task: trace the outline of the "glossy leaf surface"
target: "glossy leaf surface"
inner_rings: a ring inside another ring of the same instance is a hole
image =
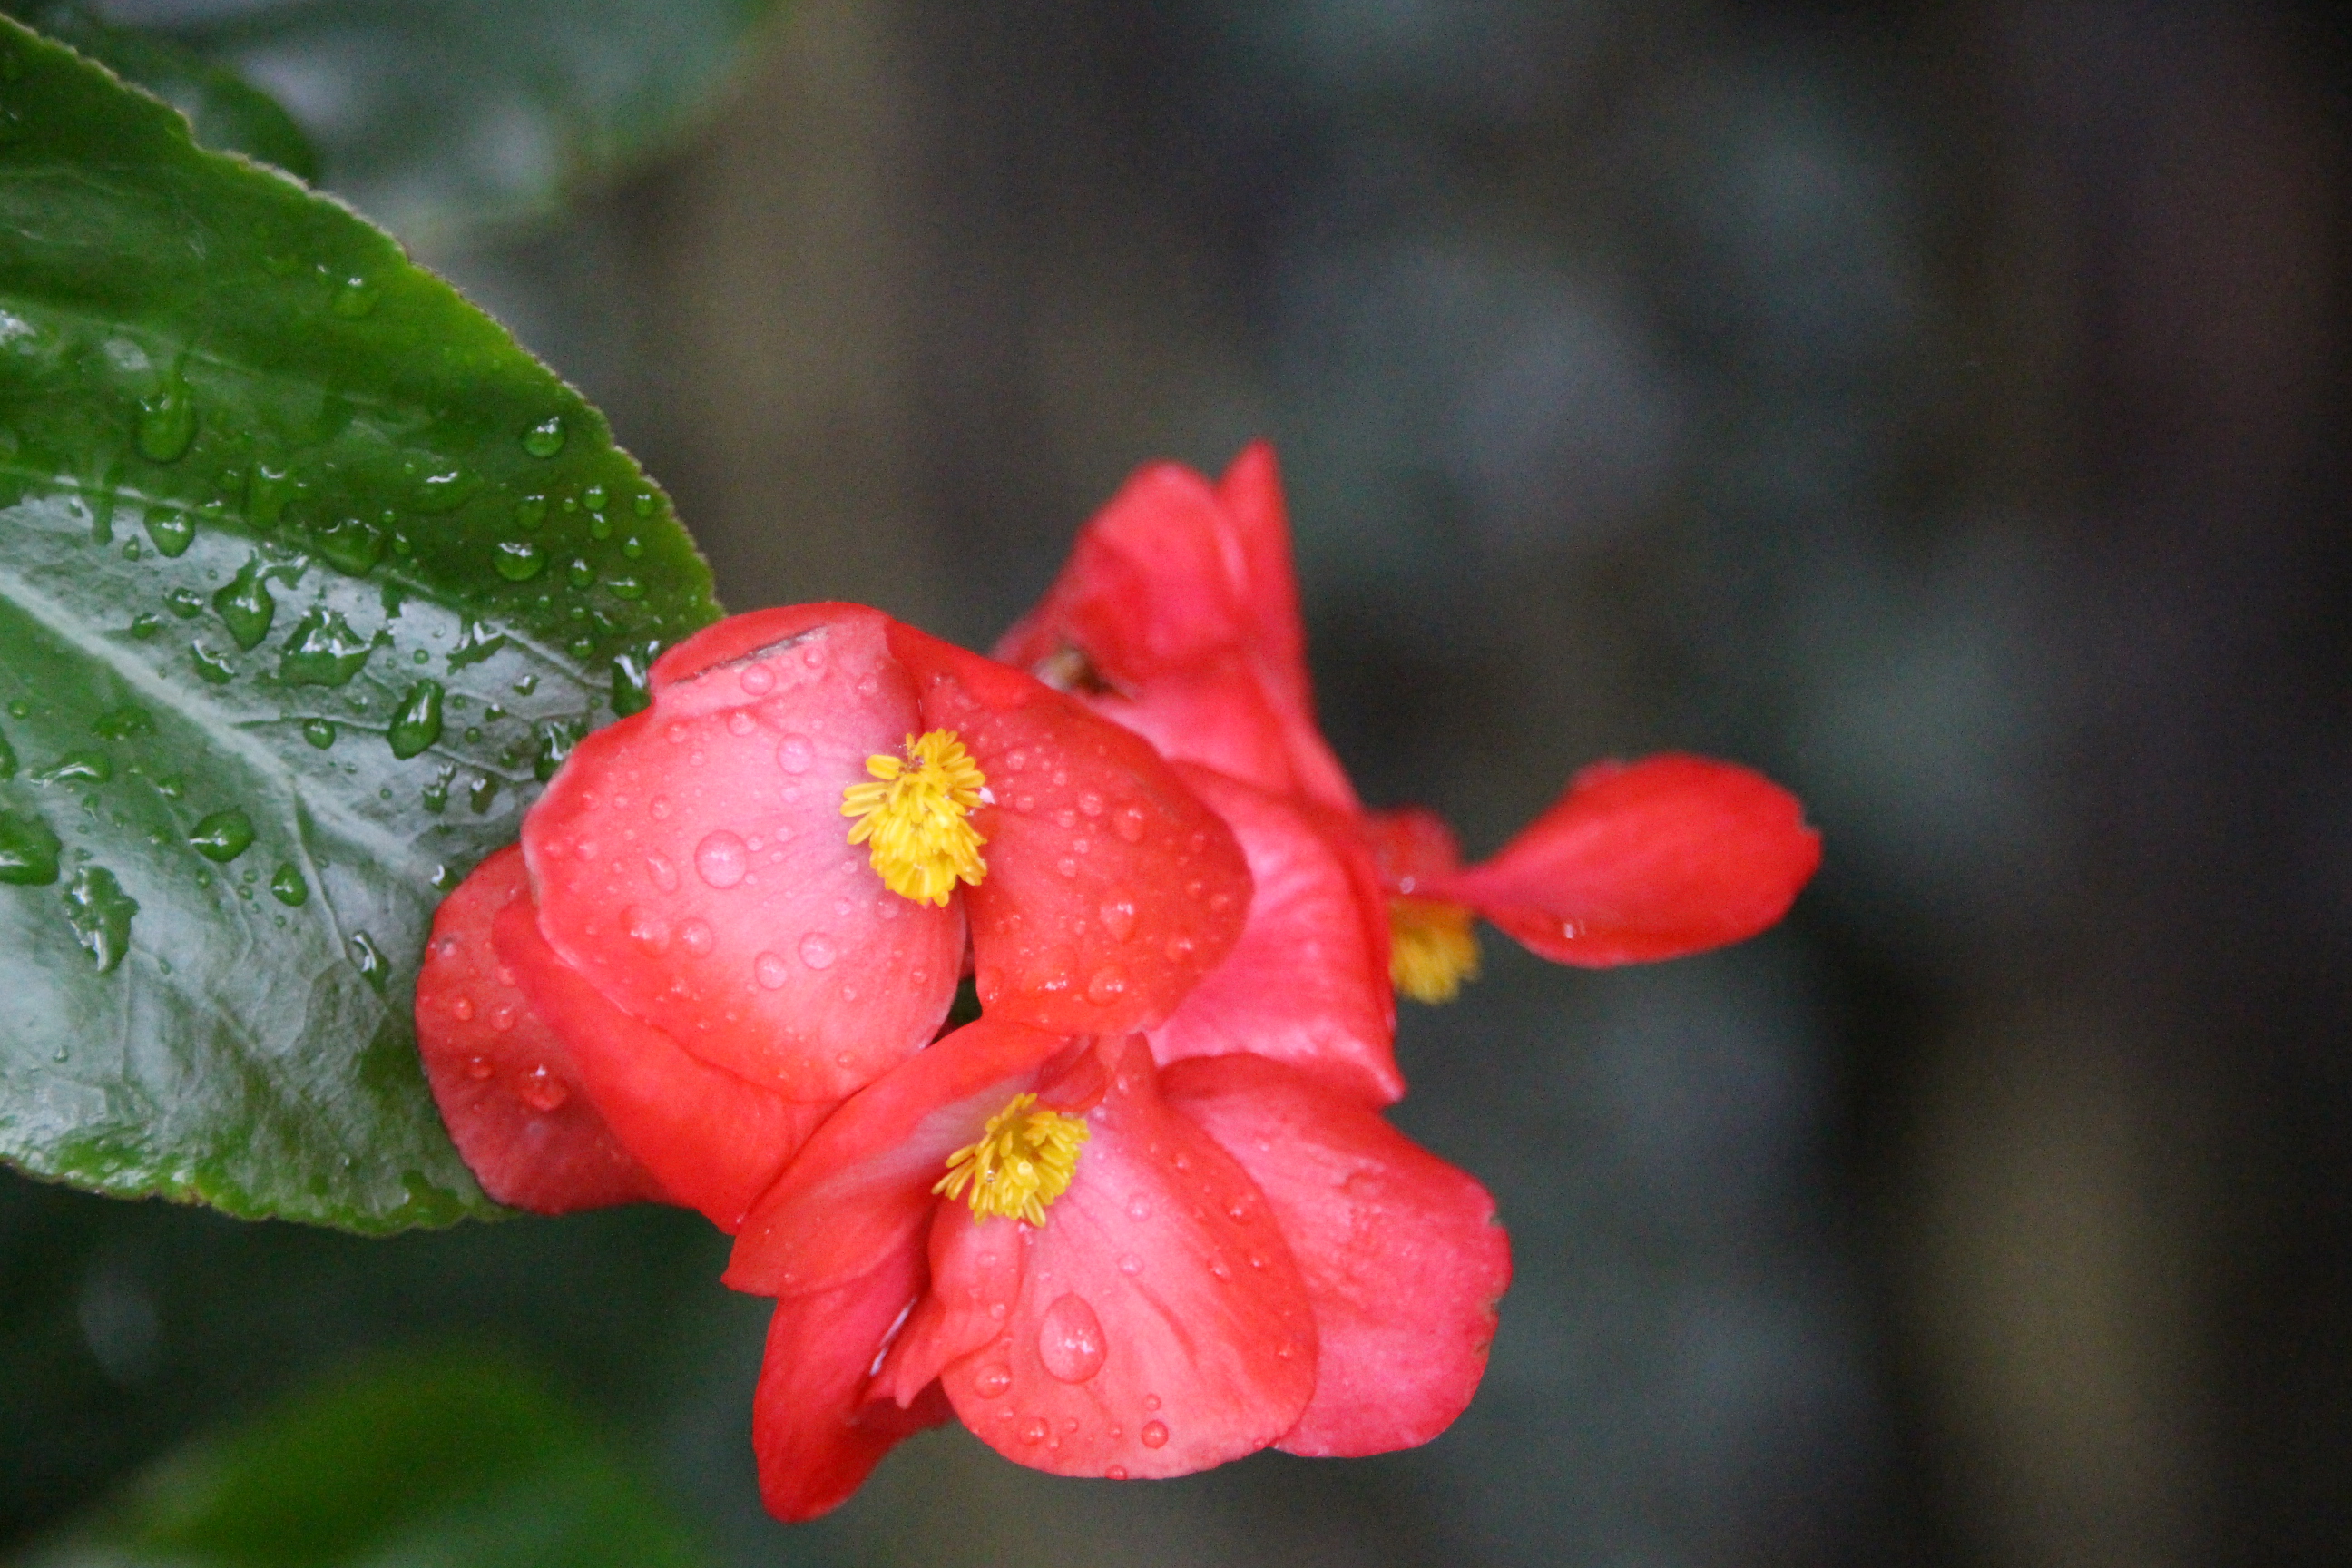
[[[121,1194],[163,1194],[248,1214],[388,1230],[488,1208],[435,1117],[415,1058],[409,997],[434,904],[474,862],[516,837],[520,809],[578,734],[640,700],[650,651],[715,617],[706,566],[598,414],[379,230],[267,169],[198,151],[179,115],[56,46],[0,20],[0,1156],[38,1174]]]

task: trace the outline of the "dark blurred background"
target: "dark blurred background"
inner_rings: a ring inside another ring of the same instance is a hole
[[[2347,47],[2325,10],[2196,1],[2011,0],[1886,7],[1615,0],[1168,0],[1133,5],[798,0],[692,143],[555,222],[424,251],[609,412],[706,546],[730,606],[851,597],[982,647],[1048,582],[1074,530],[1138,462],[1164,454],[1214,470],[1255,434],[1275,438],[1289,479],[1325,724],[1370,800],[1435,805],[1491,851],[1586,761],[1674,747],[1742,759],[1795,786],[1826,838],[1825,869],[1785,928],[1730,952],[1619,973],[1558,971],[1489,938],[1486,977],[1450,1007],[1406,1012],[1404,1126],[1495,1190],[1518,1262],[1484,1391],[1454,1431],[1419,1452],[1349,1464],[1264,1457],[1181,1483],[1114,1488],[1030,1475],[952,1429],[910,1443],[835,1518],[789,1531],[759,1512],[746,1429],[764,1312],[716,1285],[722,1247],[696,1220],[643,1210],[372,1242],[0,1182],[0,1549],[47,1529],[177,1443],[384,1346],[461,1342],[532,1366],[616,1436],[725,1563],[1187,1564],[2316,1563],[2352,1561],[2352,725],[2346,485]]]

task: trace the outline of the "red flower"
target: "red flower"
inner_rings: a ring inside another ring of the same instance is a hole
[[[1075,1040],[984,1016],[866,1088],[828,1120],[746,1220],[727,1279],[733,1287],[780,1298],[755,1409],[755,1440],[767,1504],[783,1519],[807,1519],[841,1502],[898,1437],[951,1414],[1008,1458],[1059,1474],[1125,1479],[1187,1474],[1274,1444],[1303,1455],[1362,1455],[1425,1442],[1452,1421],[1475,1390],[1508,1270],[1507,1247],[1482,1188],[1398,1135],[1354,1094],[1265,1058],[1237,1054],[1158,1068],[1142,1040]]]
[[[1145,743],[1026,677],[852,605],[818,605],[734,617],[671,649],[653,667],[651,707],[584,739],[524,822],[525,889],[508,858],[493,858],[445,906],[419,993],[419,1031],[445,1112],[493,1194],[550,1211],[636,1194],[647,1183],[731,1230],[826,1109],[929,1043],[946,1015],[970,941],[982,1001],[995,1016],[1066,1033],[1122,1032],[1158,1023],[1238,939],[1249,900],[1248,874],[1232,833]],[[568,1142],[526,1114],[556,1086],[586,1092]],[[475,1058],[489,1060],[499,1095],[467,1092]],[[590,1152],[606,1130],[639,1168]],[[492,1041],[481,1020],[504,1016],[521,1032]]]
[[[1476,969],[1470,915],[1482,913],[1540,955],[1573,964],[1605,965],[1676,956],[1745,939],[1777,922],[1819,864],[1819,843],[1793,796],[1748,769],[1684,755],[1599,765],[1580,773],[1559,800],[1491,860],[1462,868],[1450,830],[1429,813],[1365,814],[1314,724],[1285,509],[1271,449],[1261,442],[1244,450],[1214,489],[1192,471],[1166,463],[1143,468],[1083,531],[1064,570],[1040,604],[1000,642],[997,657],[1067,690],[1107,716],[1150,738],[1169,758],[1214,768],[1262,791],[1340,814],[1377,858],[1391,926],[1390,971],[1399,988],[1423,1000],[1447,999]]]

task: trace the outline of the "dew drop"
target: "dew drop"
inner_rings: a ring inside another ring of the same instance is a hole
[[[821,971],[832,966],[837,956],[837,950],[832,938],[824,932],[812,931],[803,936],[798,945],[798,952],[803,963],[812,970]]]
[[[629,940],[646,954],[657,956],[668,950],[671,933],[667,923],[650,911],[632,907],[623,911],[623,924]]]
[[[656,820],[666,820],[670,816],[672,808],[667,797],[656,796],[648,804],[648,813]]]
[[[251,556],[233,579],[211,597],[214,606],[240,649],[250,651],[267,636],[274,617],[275,603],[263,576],[264,563],[258,554]]]
[[[524,450],[533,458],[551,458],[562,451],[566,440],[566,432],[562,417],[556,414],[530,427],[520,438]]]
[[[738,737],[748,736],[755,731],[756,722],[751,714],[742,709],[737,709],[730,713],[726,721],[727,728],[730,733]]]
[[[1122,807],[1113,817],[1113,829],[1119,838],[1129,844],[1140,843],[1146,834],[1146,815],[1141,805],[1130,805]]]
[[[749,851],[742,838],[730,830],[719,829],[705,836],[695,850],[695,861],[698,874],[705,883],[716,889],[732,889],[742,881],[749,867]]]
[[[738,676],[739,684],[745,694],[756,697],[763,695],[772,689],[775,683],[775,675],[767,664],[761,662],[745,667]]]
[[[442,733],[444,689],[438,681],[425,679],[415,682],[394,714],[387,728],[386,740],[394,757],[404,760],[421,753],[438,741]]]
[[[1129,982],[1126,971],[1116,963],[1098,968],[1089,978],[1086,986],[1086,994],[1088,1000],[1099,1005],[1110,1004],[1128,990]]]
[[[486,1056],[472,1056],[466,1060],[464,1071],[467,1078],[477,1082],[485,1081],[493,1076],[494,1067]]]
[[[1097,915],[1105,930],[1114,940],[1123,942],[1132,935],[1138,918],[1137,904],[1133,895],[1118,890],[1102,901],[1097,910]]]
[[[1130,1219],[1139,1223],[1147,1221],[1151,1217],[1152,1210],[1150,1205],[1144,1197],[1139,1195],[1130,1199],[1127,1206],[1127,1212]]]
[[[1165,1424],[1156,1419],[1146,1423],[1140,1430],[1139,1437],[1145,1447],[1155,1449],[1163,1447],[1169,1439],[1169,1431]]]
[[[779,743],[777,753],[777,764],[786,773],[797,775],[806,772],[814,762],[814,746],[808,737],[796,733],[784,736]]]
[[[982,1369],[974,1376],[974,1391],[980,1397],[991,1399],[1003,1396],[1013,1384],[1013,1375],[1008,1366],[994,1364]]]
[[[1129,1472],[1124,1466],[1113,1465],[1106,1470],[1106,1479],[1117,1481],[1122,1481],[1129,1479]]]
[[[1065,878],[1075,878],[1078,868],[1076,861],[1069,858],[1064,858],[1056,861],[1055,868],[1058,874]]]
[[[159,463],[173,462],[186,452],[195,434],[196,417],[193,396],[185,384],[175,379],[142,402],[136,426],[135,442],[142,456]]]
[[[53,883],[58,879],[60,842],[45,823],[36,816],[14,812],[0,812],[0,883],[23,886],[42,886]]]
[[[547,558],[544,551],[538,545],[528,541],[499,541],[493,551],[493,565],[498,574],[508,581],[520,583],[537,577],[544,569]]]
[[[1066,1384],[1083,1384],[1098,1373],[1105,1361],[1106,1350],[1103,1330],[1097,1313],[1087,1300],[1075,1293],[1066,1293],[1055,1300],[1046,1310],[1040,1321],[1037,1341],[1038,1355],[1048,1374]]]
[[[312,747],[321,750],[329,749],[333,745],[337,737],[336,727],[332,721],[322,718],[312,718],[302,721],[301,728],[302,736]]]
[[[195,534],[194,521],[184,512],[158,509],[150,512],[145,521],[146,531],[157,552],[165,558],[175,558],[186,552]]]
[[[229,808],[205,816],[189,835],[189,843],[205,858],[217,863],[227,863],[241,855],[254,841],[255,830],[249,817],[242,809]]]
[[[488,1022],[492,1029],[498,1032],[509,1032],[516,1026],[519,1016],[518,1009],[512,1004],[503,1004],[492,1010]]]
[[[516,1086],[517,1095],[534,1109],[545,1112],[556,1110],[569,1099],[569,1087],[542,1063],[533,1067],[521,1076]]]
[[[646,867],[648,877],[657,889],[666,892],[675,891],[680,883],[676,867],[666,858],[657,854],[646,857]]]
[[[390,967],[388,960],[368,932],[362,931],[353,933],[349,939],[347,944],[353,964],[371,986],[381,995],[384,993],[387,985]]]
[[[690,953],[696,956],[704,956],[711,952],[715,944],[715,932],[708,922],[698,918],[689,918],[679,925],[677,935],[680,944]]]
[[[1122,1274],[1131,1277],[1139,1275],[1142,1271],[1144,1265],[1140,1256],[1131,1253],[1121,1255],[1118,1261],[1118,1268]]]
[[[755,958],[753,967],[754,979],[761,989],[775,990],[784,985],[789,976],[789,971],[785,960],[772,952],[761,952]]]
[[[1032,1417],[1023,1425],[1020,1430],[1020,1436],[1024,1443],[1034,1444],[1042,1442],[1048,1434],[1048,1424],[1042,1417]]]

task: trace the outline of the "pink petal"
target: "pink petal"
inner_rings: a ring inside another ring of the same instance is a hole
[[[920,1257],[907,1253],[883,1256],[868,1274],[824,1291],[780,1300],[769,1331],[766,1353],[754,1397],[753,1438],[762,1498],[772,1513],[790,1523],[815,1518],[845,1501],[895,1443],[947,1415],[937,1400],[919,1401],[911,1412],[865,1396],[869,1375],[922,1284]]]
[[[1471,906],[1540,956],[1578,965],[1602,966],[1678,956],[1746,939],[1777,922],[1820,863],[1819,836],[1803,824],[1801,805],[1790,793],[1749,769],[1693,756],[1667,754],[1633,764],[1601,763],[1580,772],[1557,802],[1489,861],[1424,883],[1423,896]]]
[[[1297,1268],[1256,1186],[1212,1139],[1160,1102],[1148,1050],[1135,1038],[1116,1049],[1117,1073],[1108,1095],[1088,1116],[1090,1133],[1070,1185],[1048,1210],[1043,1228],[1022,1231],[1028,1246],[1019,1291],[1001,1336],[946,1369],[940,1383],[961,1418],[983,1441],[1017,1462],[1057,1474],[1140,1478],[1188,1474],[1269,1445],[1295,1424],[1315,1385],[1316,1331]]]
[[[929,1240],[929,1286],[870,1391],[872,1397],[908,1401],[937,1383],[946,1366],[980,1348],[1002,1332],[1019,1293],[1025,1254],[1021,1221],[1004,1218],[978,1219],[966,1201],[937,1204]]]
[[[1276,1063],[1244,1056],[1183,1062],[1164,1075],[1169,1104],[1206,1130],[1255,1180],[1304,1274],[1320,1344],[1315,1396],[1279,1447],[1308,1456],[1356,1456],[1412,1447],[1442,1433],[1469,1403],[1483,1373],[1496,1324],[1495,1304],[1510,1280],[1508,1246],[1488,1194],[1471,1177],[1417,1147],[1360,1102]]]
[[[866,756],[897,752],[920,726],[909,679],[889,656],[880,613],[846,605],[807,605],[730,619],[672,649],[658,661],[651,709],[586,737],[526,819],[523,837],[546,940],[616,1007],[664,1029],[699,1058],[796,1100],[839,1100],[921,1047],[935,1031],[953,994],[963,937],[959,911],[910,901],[885,889],[839,811],[845,787],[867,779]]]
[[[697,1208],[724,1231],[734,1232],[752,1201],[770,1185],[831,1107],[792,1100],[714,1067],[681,1048],[670,1036],[614,1007],[545,942],[528,900],[518,899],[499,914],[489,933],[496,954],[540,1016],[569,1045],[577,1081],[625,1147],[656,1175],[673,1200]]]
[[[1435,814],[1419,806],[1364,813],[1359,821],[1384,888],[1391,892],[1415,895],[1424,884],[1456,874],[1461,865],[1458,844],[1453,830]]]
[[[899,626],[891,645],[919,681],[925,724],[955,730],[987,778],[995,803],[974,815],[985,839],[986,879],[965,891],[981,1003],[991,1015],[1067,1035],[1119,1033],[1157,1023],[1232,949],[1243,930],[1251,894],[1247,867],[1228,826],[1192,794],[1149,744],[1017,671]]]
[[[416,1026],[424,1068],[450,1134],[486,1192],[500,1203],[550,1215],[665,1196],[662,1186],[625,1149],[584,1092],[569,1047],[531,1006],[490,948],[490,921],[513,900],[528,898],[527,877],[520,850],[509,847],[491,856],[440,905],[415,990]]]
[[[935,1200],[931,1189],[945,1173],[948,1155],[972,1141],[1015,1094],[1033,1089],[1040,1066],[1067,1045],[1060,1037],[985,1017],[950,1035],[851,1099],[827,1120],[744,1222],[724,1279],[729,1287],[754,1294],[781,1296],[828,1290],[871,1269],[884,1253],[919,1255]]]
[[[1154,1055],[1163,1066],[1183,1058],[1245,1052],[1279,1060],[1325,1078],[1377,1104],[1392,1102],[1405,1088],[1393,1058],[1394,996],[1388,972],[1386,909],[1368,855],[1345,826],[1325,827],[1308,811],[1204,770],[1180,766],[1179,773],[1198,796],[1232,826],[1247,858],[1254,889],[1249,921],[1234,952],[1150,1035]]]

